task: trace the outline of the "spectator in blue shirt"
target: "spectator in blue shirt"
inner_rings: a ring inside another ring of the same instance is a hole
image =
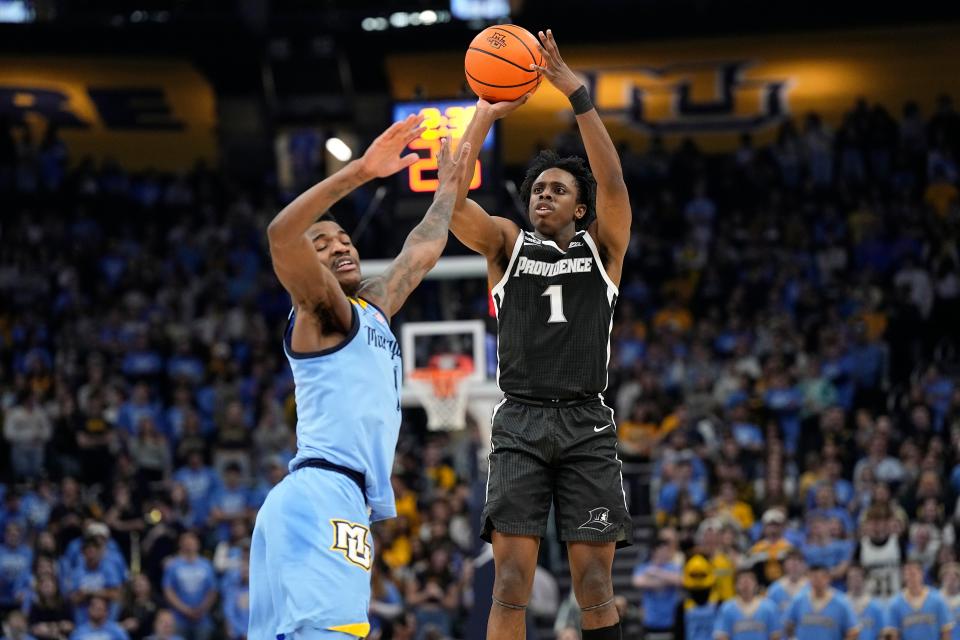
[[[800,435],[800,429],[801,423],[800,416],[804,400],[802,393],[797,387],[792,385],[789,376],[785,373],[778,373],[772,376],[769,387],[764,396],[764,404],[776,418],[783,436],[785,448],[788,454],[792,455],[797,451]]]
[[[231,523],[236,520],[246,520],[252,517],[251,508],[253,498],[250,489],[244,485],[242,475],[242,468],[237,462],[230,462],[225,467],[223,484],[214,491],[211,497],[211,504],[209,524],[215,531],[217,542],[223,541],[229,538]]]
[[[758,582],[757,575],[751,565],[741,565],[737,567],[736,580],[736,596],[722,604],[714,629],[714,639],[719,640],[779,640],[781,634],[782,622],[774,604],[758,594]]]
[[[124,579],[118,568],[113,564],[105,560],[105,546],[95,537],[85,537],[82,544],[83,562],[70,573],[65,582],[68,597],[74,608],[74,620],[78,625],[87,621],[89,603],[92,598],[103,598],[109,605],[109,614],[111,619],[115,619],[119,611],[118,605],[122,590]]]
[[[808,513],[808,519],[814,516],[820,516],[827,519],[836,519],[842,522],[844,533],[848,536],[853,534],[855,529],[852,517],[847,510],[837,505],[833,486],[827,482],[816,486],[814,507]]]
[[[814,514],[809,517],[809,534],[801,549],[808,566],[822,566],[826,567],[836,585],[841,585],[846,575],[850,560],[851,548],[840,540],[833,538],[830,531],[830,522],[824,514]]]
[[[187,466],[180,468],[174,473],[173,480],[183,485],[186,490],[193,512],[193,516],[200,522],[205,522],[209,514],[212,497],[219,485],[219,478],[213,468],[205,465],[202,451],[191,451],[188,457]]]
[[[825,564],[811,563],[810,574],[810,589],[801,593],[792,601],[786,616],[787,637],[794,637],[798,640],[840,640],[855,639],[859,630],[856,616],[846,596],[830,587],[831,578],[829,569]]]
[[[129,635],[115,622],[109,620],[107,599],[99,596],[92,596],[89,602],[89,620],[85,623],[78,626],[70,636],[70,640],[129,640]]]
[[[126,559],[120,546],[110,535],[110,528],[104,523],[90,520],[83,529],[83,536],[74,539],[67,546],[60,563],[62,571],[66,573],[71,573],[81,566],[84,561],[83,547],[85,539],[91,538],[97,541],[104,548],[104,561],[111,566],[126,580],[128,576],[128,569]]]
[[[249,564],[244,560],[241,564],[239,581],[224,592],[222,613],[226,626],[226,635],[229,640],[245,640],[247,633],[247,627],[249,615]]]
[[[661,486],[657,502],[658,519],[675,512],[681,493],[685,493],[694,507],[701,508],[707,499],[707,492],[703,483],[693,479],[693,469],[690,460],[685,457],[680,457],[673,466],[670,479]]]
[[[172,611],[168,609],[162,609],[158,611],[154,622],[153,633],[145,638],[145,640],[184,640],[183,637],[176,632],[176,619]]]
[[[671,546],[665,542],[658,540],[650,562],[639,565],[635,570],[633,576],[633,585],[642,591],[643,622],[646,632],[667,632],[672,629],[676,608],[680,600],[682,581],[682,567],[675,563],[671,557]]]
[[[128,437],[136,435],[136,431],[142,417],[147,416],[152,419],[155,425],[161,425],[163,421],[163,413],[161,404],[151,401],[149,387],[144,383],[139,383],[134,387],[129,399],[121,405],[117,417],[117,425],[123,429]]]
[[[209,640],[213,631],[213,625],[210,612],[217,598],[217,585],[213,566],[208,560],[199,555],[200,545],[197,535],[190,530],[180,535],[179,546],[179,554],[166,565],[163,578],[163,589],[166,600],[174,610],[178,632],[189,640]]]
[[[33,552],[23,541],[23,529],[14,522],[9,522],[4,529],[3,543],[0,547],[0,612],[8,611],[20,607],[22,603],[18,600],[16,591],[18,586],[26,576],[30,575],[33,558]]]
[[[846,584],[848,598],[858,621],[860,629],[858,640],[880,640],[883,629],[887,626],[886,617],[886,608],[882,601],[871,596],[866,589],[866,573],[862,566],[854,564],[848,568]]]
[[[905,588],[892,599],[889,605],[887,623],[887,629],[895,634],[899,640],[950,640],[954,623],[947,605],[939,591],[926,586],[924,582],[924,570],[920,563],[908,560],[903,567],[903,580]]]

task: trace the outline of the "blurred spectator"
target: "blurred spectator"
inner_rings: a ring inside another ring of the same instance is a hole
[[[666,633],[672,629],[675,609],[680,601],[680,589],[682,585],[682,567],[674,562],[672,549],[669,543],[659,539],[654,548],[650,561],[636,566],[633,575],[633,586],[642,591],[643,624],[645,633]]]
[[[4,615],[10,611],[21,608],[23,603],[17,595],[15,588],[29,576],[33,561],[33,552],[25,542],[23,528],[15,522],[8,522],[4,528],[3,543],[0,547],[0,615]]]
[[[38,575],[36,582],[36,586],[31,595],[27,606],[30,631],[39,640],[58,640],[69,635],[75,627],[68,604],[60,592],[56,578],[52,575]]]
[[[226,540],[229,536],[231,523],[237,520],[243,521],[250,519],[253,500],[250,490],[243,483],[242,466],[235,462],[230,462],[225,466],[223,474],[223,481],[213,493],[210,499],[210,510],[209,525],[214,531],[218,541]]]
[[[2,628],[3,636],[3,640],[37,640],[34,636],[29,633],[27,621],[24,615],[21,611],[15,610],[6,615]]]
[[[778,612],[782,615],[786,614],[791,603],[796,596],[809,587],[809,582],[807,578],[807,562],[802,552],[796,548],[792,548],[787,552],[784,562],[785,575],[774,582],[767,591],[766,595],[768,599],[776,605]]]
[[[128,633],[133,640],[139,640],[146,637],[153,627],[158,610],[158,604],[154,596],[151,584],[147,576],[142,574],[135,576],[126,590],[119,617],[120,626]]]
[[[173,612],[167,609],[162,609],[157,612],[153,628],[153,633],[147,636],[145,640],[183,640],[182,636],[176,634],[176,621]]]
[[[94,536],[87,535],[83,538],[81,548],[82,560],[65,575],[66,593],[74,609],[74,621],[79,627],[89,620],[89,608],[92,600],[96,599],[108,607],[107,614],[111,620],[116,618],[118,604],[124,579],[121,569],[114,563],[106,559],[106,545]]]
[[[789,605],[785,621],[785,636],[806,640],[810,638],[828,638],[832,640],[841,640],[859,634],[857,617],[845,595],[831,588],[831,572],[825,564],[811,562],[809,588],[800,593]]]
[[[900,591],[901,565],[907,558],[906,544],[893,531],[891,513],[882,506],[871,507],[866,515],[862,536],[853,554],[853,562],[863,567],[867,576],[868,593],[873,597],[883,599],[891,598]]]
[[[225,624],[226,637],[230,640],[246,640],[249,615],[249,564],[244,558],[240,563],[238,580],[223,591],[223,606],[222,613]]]
[[[759,596],[757,578],[752,565],[742,565],[737,568],[736,577],[736,597],[725,602],[720,609],[718,619],[714,629],[714,637],[718,640],[737,640],[748,637],[773,638],[778,637],[782,626],[781,620],[773,603]],[[741,623],[745,620],[749,620],[749,626]]]
[[[451,556],[447,545],[441,544],[431,550],[427,560],[419,567],[415,566],[413,573],[407,580],[405,599],[406,603],[414,612],[417,623],[417,640],[423,640],[430,629],[435,629],[443,637],[450,634],[454,616],[458,610],[461,585],[451,565]]]
[[[10,464],[16,479],[32,479],[40,476],[45,462],[45,448],[53,433],[53,425],[41,402],[40,394],[36,391],[22,394],[19,403],[6,411],[3,423],[3,434],[10,447]]]
[[[762,537],[750,548],[750,563],[761,567],[760,573],[764,585],[770,585],[783,575],[783,562],[789,549],[793,546],[784,536],[786,517],[780,509],[773,508],[766,511],[761,519],[762,525]]]
[[[106,598],[98,595],[93,595],[88,602],[88,619],[77,627],[70,636],[70,640],[129,640],[129,636],[122,627],[108,618],[108,603]]]
[[[213,634],[213,625],[210,612],[218,596],[214,571],[210,562],[199,555],[200,543],[195,533],[187,531],[181,535],[179,541],[179,553],[166,566],[163,578],[163,591],[166,601],[174,610],[178,632],[187,640],[207,640]]]
[[[905,640],[913,638],[949,638],[953,619],[944,599],[938,590],[929,588],[925,585],[923,568],[917,563],[909,561],[903,566],[903,578],[904,590],[896,594],[889,604],[888,613],[888,627]]]

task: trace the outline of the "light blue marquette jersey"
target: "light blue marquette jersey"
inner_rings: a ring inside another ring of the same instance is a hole
[[[860,629],[858,640],[879,640],[881,631],[887,627],[885,606],[879,600],[872,598],[868,598],[862,601],[856,601],[851,598],[851,604],[857,616]]]
[[[909,603],[902,591],[891,599],[888,609],[888,625],[899,632],[899,640],[939,640],[942,632],[951,630],[953,626],[953,620],[946,603],[938,590],[928,588],[921,605],[916,608]]]
[[[755,604],[756,608],[752,613],[748,613],[743,610],[737,597],[722,603],[714,628],[714,637],[718,640],[770,640],[772,634],[782,632],[782,623],[775,604],[764,598]]]
[[[290,345],[295,312],[291,311],[284,337],[284,348],[294,376],[297,413],[297,452],[290,464],[291,471],[301,460],[319,458],[364,473],[371,522],[397,516],[391,480],[391,473],[401,421],[400,398],[402,372],[400,347],[383,313],[364,299],[350,298],[354,318],[350,332],[340,345],[316,353],[294,353]]]
[[[796,640],[844,640],[852,630],[858,627],[857,616],[845,595],[834,590],[825,605],[817,610],[812,601],[812,590],[808,590],[792,600],[785,619],[794,626]]]
[[[960,640],[960,594],[950,595],[944,592],[942,592],[951,615],[954,626],[952,631],[951,640]]]

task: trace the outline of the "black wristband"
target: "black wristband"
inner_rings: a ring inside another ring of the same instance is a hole
[[[585,86],[581,85],[578,89],[571,94],[568,98],[573,108],[575,115],[580,115],[594,109],[594,106],[587,90]]]

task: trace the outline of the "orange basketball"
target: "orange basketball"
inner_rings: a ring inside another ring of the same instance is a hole
[[[524,28],[514,25],[507,24],[488,27],[479,33],[470,44],[465,57],[465,71],[468,84],[478,96],[490,102],[511,101],[537,89],[542,78],[540,71],[530,69],[530,64],[543,65],[543,59],[538,48],[540,43],[536,37]]]

